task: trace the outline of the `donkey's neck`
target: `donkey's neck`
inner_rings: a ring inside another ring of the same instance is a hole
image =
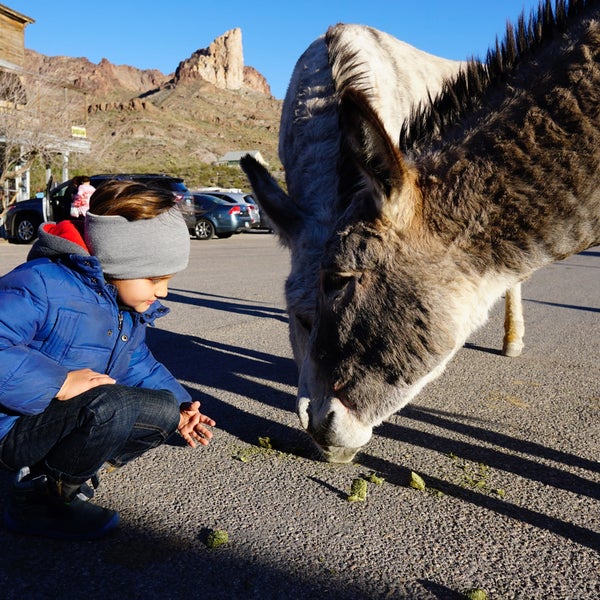
[[[435,234],[443,238],[445,243],[464,249],[478,271],[507,270],[524,277],[545,264],[563,258],[600,242],[600,22],[593,21],[575,28],[570,40],[558,40],[545,48],[536,58],[536,64],[522,65],[508,82],[489,91],[484,110],[460,122],[460,126],[448,131],[442,144],[417,160],[421,186],[425,193],[424,217]]]

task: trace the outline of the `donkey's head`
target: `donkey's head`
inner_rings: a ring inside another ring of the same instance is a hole
[[[275,183],[264,169],[247,157],[242,164],[269,215],[285,210],[278,220],[287,225],[280,235],[285,245],[301,245],[312,255],[304,256],[301,247],[291,253],[308,263],[294,267],[286,285],[291,337],[300,372],[297,409],[302,424],[329,461],[347,462],[370,439],[373,428],[407,403],[429,381],[436,377],[469,333],[463,322],[485,320],[467,300],[470,284],[455,254],[424,225],[421,193],[414,173],[406,164],[364,95],[349,87],[340,102],[340,120],[343,137],[338,165],[340,188],[333,202],[338,217],[334,227],[318,228],[314,215],[306,215]],[[319,242],[306,240],[309,235],[324,237]]]
[[[308,342],[308,350],[301,368],[297,408],[301,422],[329,461],[348,461],[370,439],[373,428],[406,404],[430,381],[439,375],[452,355],[460,348],[471,331],[486,320],[489,303],[481,302],[482,288],[481,279],[457,244],[448,243],[427,221],[427,198],[416,171],[407,165],[368,102],[359,92],[348,88],[342,96],[340,109],[343,138],[340,154],[338,208],[341,215],[325,246],[321,262],[316,314]],[[484,293],[493,296],[497,291],[488,286]]]

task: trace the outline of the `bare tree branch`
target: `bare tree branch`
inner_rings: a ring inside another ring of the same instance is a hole
[[[85,118],[85,98],[82,90],[77,90],[71,85],[61,85],[31,73],[0,70],[0,188],[4,187],[6,181],[17,180],[29,169],[34,158],[41,157],[45,164],[49,164],[52,156],[64,153],[72,142],[71,129],[72,125],[81,125]],[[7,200],[9,204],[16,199],[16,194]]]

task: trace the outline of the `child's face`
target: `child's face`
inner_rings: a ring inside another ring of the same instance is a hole
[[[112,281],[118,291],[118,295],[121,303],[140,313],[147,311],[151,304],[159,298],[163,298],[167,296],[168,292],[168,284],[173,275],[161,276],[163,277],[137,279],[115,280]]]

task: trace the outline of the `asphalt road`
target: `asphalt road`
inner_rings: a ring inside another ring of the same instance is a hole
[[[218,423],[211,446],[193,451],[173,441],[103,479],[96,500],[121,512],[121,530],[99,542],[69,543],[21,538],[0,530],[0,597],[5,600],[71,598],[184,599],[459,599],[466,590],[482,587],[491,599],[596,599],[600,597],[600,466],[597,459],[600,442],[600,247],[539,271],[524,287],[527,347],[519,359],[501,357],[502,304],[497,305],[488,324],[469,340],[442,377],[425,389],[412,404],[381,427],[353,465],[333,465],[320,462],[294,416],[296,372],[288,342],[283,287],[289,264],[288,254],[269,233],[248,233],[227,240],[193,241],[190,267],[174,279],[167,303],[173,311],[148,333],[153,352],[164,361]],[[346,499],[353,479],[373,473],[386,479],[380,486],[369,482],[366,502],[349,503]],[[0,274],[23,260],[28,248],[1,243]],[[211,528],[228,531],[229,543],[213,550],[204,543]],[[422,492],[407,486],[411,470],[423,477],[428,488]],[[0,498],[6,493],[11,477],[0,473]],[[258,438],[269,438],[274,450],[261,448]]]

